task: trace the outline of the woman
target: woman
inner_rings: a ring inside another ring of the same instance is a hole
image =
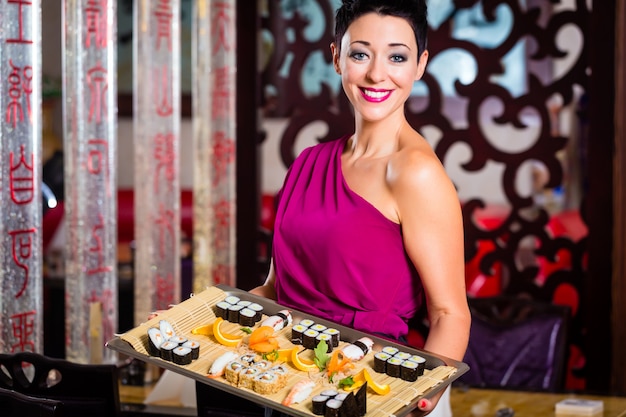
[[[430,323],[425,349],[461,361],[468,343],[470,320],[465,291],[462,217],[456,191],[438,158],[423,137],[408,124],[403,108],[415,82],[422,77],[427,63],[426,36],[427,25],[425,0],[344,0],[336,15],[335,40],[331,45],[334,66],[342,81],[342,86],[354,109],[355,129],[353,134],[305,149],[290,168],[278,197],[272,265],[265,284],[250,291],[275,300],[280,304],[360,330],[404,342],[408,331],[408,322],[425,299]],[[439,398],[419,401],[420,412],[431,412]]]

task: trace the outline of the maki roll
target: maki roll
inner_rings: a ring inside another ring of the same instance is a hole
[[[249,366],[254,363],[256,356],[253,354],[244,354],[239,357],[239,361],[246,366]]]
[[[324,341],[327,345],[328,346],[327,353],[331,353],[333,349],[333,345],[332,338],[330,335],[322,333],[321,333],[316,336],[316,340],[315,345],[316,346],[322,341]]]
[[[238,305],[230,305],[228,309],[228,321],[234,323],[238,323],[239,321],[240,311],[245,307]]]
[[[148,347],[147,352],[148,350],[149,355],[154,356],[160,357],[160,348],[165,340],[159,328],[149,328],[148,331]]]
[[[386,374],[392,377],[396,377],[399,378],[400,376],[400,366],[402,362],[402,360],[398,358],[394,357],[390,357],[392,358],[389,358],[386,364]]]
[[[237,304],[245,308],[250,306],[252,303],[251,301],[243,300],[242,300],[237,303]]]
[[[309,319],[303,319],[297,324],[299,324],[305,327],[305,328],[309,328],[315,324],[313,320]]]
[[[286,384],[288,376],[288,369],[285,365],[281,364],[272,367],[269,371],[273,373],[277,376],[279,380],[279,384],[283,386]]]
[[[321,392],[320,395],[323,395],[329,398],[333,398],[338,395],[338,391],[337,391],[333,389],[326,389]]]
[[[321,333],[327,329],[327,326],[325,326],[321,324],[315,324],[311,326],[310,327],[310,328],[317,331]]]
[[[164,339],[164,340],[168,340],[174,336],[175,332],[173,328],[169,322],[165,320],[160,320],[159,324],[159,328]]]
[[[342,402],[340,409],[340,415],[343,417],[356,417],[360,416],[359,409],[354,393],[350,391],[350,393],[346,395]]]
[[[425,368],[426,360],[424,357],[417,355],[413,355],[409,360],[417,363],[418,365],[417,372],[418,376],[422,376],[424,373]]]
[[[340,410],[342,403],[342,402],[335,399],[330,399],[326,402],[325,406],[324,417],[339,417],[340,415]]]
[[[312,329],[307,329],[303,334],[302,345],[307,349],[314,349],[317,345],[317,339],[316,339],[319,333],[319,332],[316,331]]]
[[[218,302],[215,306],[215,314],[216,316],[225,320],[228,320],[228,310],[231,305],[225,301],[220,301],[222,302]]]
[[[394,356],[399,350],[398,348],[391,346],[385,346],[382,350],[382,351],[390,356]]]
[[[245,307],[239,312],[239,324],[243,326],[250,327],[255,326],[253,325],[257,322],[255,320],[256,314],[252,309]]]
[[[181,345],[185,343],[187,340],[187,338],[183,336],[174,335],[168,340],[175,343],[178,345]]]
[[[386,363],[387,361],[391,356],[383,351],[379,352],[377,352],[374,356],[374,366],[373,368],[376,372],[381,373],[386,373]]]
[[[238,303],[239,303],[240,299],[239,297],[231,295],[232,296],[227,296],[224,301],[226,301],[228,304],[235,305]]]
[[[339,346],[340,338],[340,332],[338,329],[332,328],[328,328],[323,331],[324,334],[327,334],[331,336],[332,344],[333,347],[337,347]]]
[[[399,352],[394,356],[402,360],[407,360],[412,356],[410,353],[404,352]]]
[[[190,349],[192,354],[192,360],[195,360],[199,358],[200,345],[199,342],[192,340],[188,340],[181,345],[184,347],[186,347]]]
[[[173,362],[179,365],[189,365],[192,361],[192,356],[191,349],[183,346],[177,346],[173,351]]]
[[[263,313],[263,308],[260,304],[256,303],[252,303],[247,307],[250,309],[255,312],[255,323],[261,320]]]
[[[298,345],[303,344],[303,334],[306,330],[306,327],[300,324],[297,324],[292,327],[291,340],[291,342]]]
[[[228,363],[225,368],[225,376],[226,380],[235,385],[238,385],[239,374],[242,370],[246,368],[241,362],[235,360]]]
[[[239,372],[238,387],[243,388],[253,389],[254,385],[254,378],[259,374],[263,372],[257,368],[252,367],[248,367],[243,369]]]
[[[325,405],[329,397],[319,394],[321,395],[317,395],[312,398],[312,410],[313,414],[318,415],[324,415],[325,411]]]
[[[164,360],[169,361],[173,361],[173,352],[176,347],[180,346],[176,343],[168,340],[163,343],[160,348],[160,357]]]
[[[258,360],[260,361],[256,361],[251,365],[256,368],[257,368],[262,371],[268,370],[271,366],[272,364],[270,361],[266,360]]]
[[[279,377],[273,373],[269,372],[263,372],[253,377],[253,390],[258,393],[264,395],[276,393],[281,387],[279,383]]]
[[[406,381],[413,382],[418,379],[418,363],[408,360],[406,360],[401,363],[400,368],[400,375],[401,379]]]

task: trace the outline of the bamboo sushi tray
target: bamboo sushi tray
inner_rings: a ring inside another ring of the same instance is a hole
[[[261,395],[250,389],[236,387],[223,377],[209,378],[208,373],[215,359],[231,349],[243,354],[248,352],[245,345],[237,347],[227,347],[219,343],[211,336],[192,334],[192,329],[214,322],[216,318],[215,305],[230,295],[259,304],[263,307],[263,319],[253,327],[260,326],[262,320],[286,308],[272,301],[232,287],[217,285],[199,293],[142,324],[116,337],[107,343],[108,348],[188,377],[216,388],[294,416],[314,416],[311,398],[326,389],[337,388],[336,384],[331,384],[322,372],[303,372],[292,366],[290,362],[285,363],[289,371],[286,386],[276,393]],[[391,389],[388,395],[380,395],[367,388],[367,408],[366,416],[403,416],[415,409],[420,399],[429,397],[444,389],[469,369],[466,364],[348,328],[289,308],[293,320],[292,324],[275,333],[281,349],[295,347],[291,340],[291,327],[303,319],[310,319],[317,323],[340,330],[340,348],[365,336],[373,340],[374,346],[362,359],[355,363],[355,372],[365,368],[377,384],[388,384]],[[200,345],[199,357],[186,366],[148,354],[148,329],[159,326],[160,320],[168,320],[176,334],[197,341]],[[426,359],[424,374],[413,383],[374,371],[374,354],[388,346],[394,347],[412,355],[419,355]],[[314,379],[315,386],[310,396],[301,402],[287,406],[281,404],[295,384],[304,379]],[[223,321],[224,331],[242,334],[240,324]]]

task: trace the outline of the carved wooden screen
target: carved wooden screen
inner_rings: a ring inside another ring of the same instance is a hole
[[[582,317],[579,305],[586,268],[586,228],[579,215],[580,200],[585,188],[584,161],[586,120],[584,107],[588,80],[587,39],[584,35],[591,14],[586,1],[524,0],[429,0],[429,67],[407,107],[408,120],[429,140],[457,186],[463,204],[468,288],[479,277],[489,292],[471,296],[502,294],[519,296],[571,305],[573,312],[571,343],[574,353],[582,349]],[[297,142],[305,128],[321,121],[328,131],[319,141],[332,140],[353,130],[351,106],[338,86],[339,78],[332,70],[329,46],[332,40],[334,10],[340,2],[335,0],[269,1],[261,24],[273,50],[262,73],[265,117],[287,117],[288,123],[279,143],[283,164],[289,166],[296,155]],[[468,68],[446,76],[441,73],[445,67],[459,67],[468,62]],[[577,232],[567,231],[567,217],[577,219]],[[485,184],[496,190],[485,195]],[[478,268],[471,277],[472,265]]]

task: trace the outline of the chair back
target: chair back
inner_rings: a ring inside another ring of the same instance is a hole
[[[459,379],[459,382],[478,387],[558,392],[563,389],[568,349],[567,339],[570,311],[569,307],[536,301],[510,297],[499,296],[495,297],[469,299],[472,321],[469,344],[464,360],[471,369]]]
[[[15,391],[0,388],[0,416],[5,417],[62,417],[62,403],[59,401],[34,397],[28,396]]]
[[[30,396],[61,401],[63,405],[63,416],[70,417],[98,416],[107,417],[116,417],[120,415],[120,410],[118,376],[118,369],[116,365],[102,365],[78,364],[62,359],[49,358],[40,354],[28,352],[20,352],[12,354],[0,354],[0,388],[11,390]]]

